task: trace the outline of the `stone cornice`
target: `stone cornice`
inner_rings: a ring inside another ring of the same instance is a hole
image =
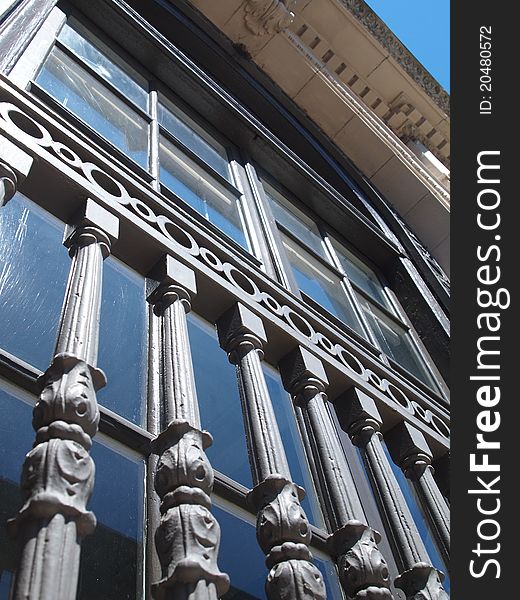
[[[428,95],[446,114],[450,116],[450,99],[448,94],[423,66],[400,41],[363,0],[338,0],[389,53],[392,57],[415,82],[419,84]]]

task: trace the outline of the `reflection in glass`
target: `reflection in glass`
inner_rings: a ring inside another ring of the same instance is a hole
[[[189,334],[202,427],[210,432],[214,439],[213,445],[207,449],[208,458],[214,468],[250,489],[253,485],[249,461],[240,400],[234,367],[230,364],[225,353],[218,344],[215,329],[191,312],[188,317]]]
[[[96,463],[96,482],[89,508],[95,512],[98,522],[95,532],[83,540],[78,600],[133,600],[141,598],[142,576],[139,566],[142,562],[144,461],[121,450],[115,450],[97,434],[91,453]],[[18,392],[0,389],[0,523],[14,516],[21,505],[19,481],[25,454],[32,446],[35,434],[31,426],[32,405],[20,399]],[[12,540],[7,538],[5,527],[0,527],[0,592],[5,590],[15,566]],[[0,595],[2,599],[8,596]]]
[[[272,402],[278,426],[284,446],[293,481],[305,489],[306,495],[301,504],[310,522],[320,528],[324,528],[323,516],[321,512],[315,490],[295,416],[291,398],[283,387],[278,372],[264,364],[264,372],[270,397]]]
[[[416,351],[406,331],[387,317],[371,303],[358,295],[358,298],[370,326],[377,340],[379,346],[386,354],[428,386],[437,389]]]
[[[377,302],[384,306],[388,306],[388,301],[383,292],[383,288],[377,277],[369,268],[364,265],[341,245],[333,239],[333,244],[336,250],[342,267],[350,280]]]
[[[0,347],[43,371],[49,366],[54,350],[58,326],[70,265],[70,259],[62,242],[64,227],[62,223],[18,193],[0,212]]]
[[[163,103],[159,103],[158,110],[158,119],[160,124],[177,139],[225,178],[231,180],[229,167],[229,163],[225,149],[215,141],[209,142],[206,135],[204,136],[201,128],[196,125],[191,119],[184,115],[182,119],[172,110],[168,110]],[[181,113],[177,108],[176,113]]]
[[[167,140],[162,140],[160,150],[160,178],[162,183],[230,237],[244,247],[248,249],[241,216],[238,199],[217,182],[210,179],[195,162],[191,160]]]
[[[231,238],[245,248],[249,247],[246,241],[238,199],[215,181],[211,180],[199,167],[172,144],[162,139],[160,152],[161,170],[161,182],[168,188]]]
[[[35,81],[66,108],[76,115],[98,133],[143,167],[147,169],[148,155],[148,140],[147,136],[148,126],[145,120],[135,112],[130,107],[61,50],[55,46]]]
[[[264,188],[266,188],[266,195],[270,202],[273,214],[277,222],[283,226],[289,231],[302,243],[313,250],[319,255],[328,260],[319,230],[316,224],[292,205],[290,209],[280,200],[276,199],[275,194],[278,196],[275,191],[264,183]]]
[[[386,446],[383,442],[383,448],[404,496],[417,528],[431,560],[431,564],[446,575],[443,585],[447,592],[450,593],[450,579],[448,574],[447,567],[441,556],[431,529],[419,500],[413,488],[413,484],[406,477],[402,471],[393,461]]]
[[[109,82],[128,98],[144,110],[147,110],[148,94],[144,87],[137,81],[143,79],[134,72],[131,76],[103,53],[96,46],[67,24],[65,24],[59,34],[58,39],[78,56],[104,79]]]
[[[108,257],[104,264],[98,364],[106,373],[108,382],[106,387],[98,391],[98,402],[104,406],[137,424],[142,426],[145,416],[145,377],[147,345],[146,341],[147,325],[144,278],[113,257]]]
[[[253,516],[242,512],[234,511],[232,507],[219,502],[218,498],[213,498],[214,503],[212,511],[221,526],[221,542],[218,561],[220,570],[228,574],[231,581],[231,587],[228,593],[224,595],[222,600],[266,600],[264,587],[268,571],[265,565],[265,558],[257,543]],[[328,600],[343,600],[334,565],[328,560],[319,559],[315,557],[314,561],[324,577]]]
[[[302,291],[328,311],[356,331],[361,333],[361,328],[353,307],[342,286],[341,279],[286,236],[282,236],[284,246],[287,252],[288,259],[291,264],[295,278],[300,290]]]

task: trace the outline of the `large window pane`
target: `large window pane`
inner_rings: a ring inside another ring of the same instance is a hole
[[[376,337],[379,346],[385,353],[403,367],[422,381],[427,385],[436,389],[436,387],[432,379],[429,375],[421,360],[406,331],[377,309],[373,304],[358,296],[370,326]]]
[[[306,294],[331,313],[355,330],[361,333],[361,328],[353,307],[343,288],[339,277],[329,270],[287,237],[283,235],[283,242],[287,252],[288,259],[291,264],[295,278],[300,290]]]
[[[306,495],[302,502],[302,506],[310,522],[320,528],[324,528],[323,516],[320,508],[309,467],[306,458],[305,451],[296,420],[290,396],[283,387],[278,372],[264,364],[264,372],[277,423],[283,442],[293,481],[306,490]]]
[[[147,137],[148,127],[146,121],[121,100],[117,96],[59,49],[55,46],[35,81],[66,108],[72,112],[105,138],[143,167],[147,169],[148,157],[148,141]]]
[[[96,464],[96,480],[89,508],[95,512],[98,523],[95,532],[83,540],[78,596],[79,600],[133,600],[141,597],[142,577],[143,504],[144,461],[121,449],[117,449],[105,438],[99,434],[95,439],[91,454]],[[19,482],[25,454],[32,448],[35,434],[31,426],[32,404],[24,394],[6,387],[0,390],[0,522],[4,525],[7,519],[15,516],[21,505]],[[12,540],[8,538],[3,525],[0,530],[0,598],[7,598],[7,592],[15,565]]]
[[[104,264],[98,364],[105,371],[108,381],[107,386],[98,392],[98,402],[104,406],[141,426],[146,415],[145,392],[146,381],[145,372],[147,364],[147,325],[144,278],[113,257],[109,257]]]
[[[64,227],[62,223],[18,193],[0,212],[0,347],[43,371],[49,366],[54,350],[59,319],[70,266],[70,259],[62,242]]]
[[[218,564],[221,570],[229,575],[231,582],[231,587],[228,593],[223,596],[223,600],[266,600],[265,587],[265,582],[268,572],[265,562],[265,557],[258,545],[253,516],[234,510],[232,506],[225,504],[214,498],[213,512],[221,527],[221,541]],[[314,562],[321,572],[325,583],[328,600],[343,600],[343,596],[339,586],[335,568],[331,561],[315,557]]]
[[[183,154],[170,142],[163,140],[161,144],[160,155],[160,178],[162,183],[230,237],[244,247],[248,247],[244,231],[238,200],[235,196],[214,181],[208,180],[206,175],[196,163]]]
[[[163,103],[159,103],[158,110],[158,119],[160,124],[187,147],[225,178],[231,181],[231,176],[229,167],[229,163],[225,149],[215,141],[209,142],[207,138],[209,136],[204,136],[202,130],[190,119],[186,116],[182,119],[173,110],[168,110]]]
[[[69,48],[101,76],[144,110],[147,110],[148,104],[148,94],[144,85],[143,79],[135,73],[131,75],[120,67],[105,54],[97,48],[74,29],[67,24],[65,24],[60,33],[58,39]]]
[[[210,432],[214,439],[213,445],[207,449],[207,454],[213,467],[229,477],[250,489],[253,485],[249,461],[238,387],[234,368],[228,360],[226,354],[219,346],[214,328],[196,316],[189,314],[189,333],[201,418],[202,427]]]

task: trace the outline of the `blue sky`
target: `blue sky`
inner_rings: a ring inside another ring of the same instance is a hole
[[[450,0],[364,0],[396,35],[401,41],[432,74],[446,90],[450,91],[449,70],[449,38]]]

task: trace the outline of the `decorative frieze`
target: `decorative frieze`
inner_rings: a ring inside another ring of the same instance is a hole
[[[153,283],[149,299],[161,321],[161,378],[160,387],[163,430],[152,443],[152,449],[159,457],[155,474],[155,488],[161,500],[160,508],[161,520],[155,535],[156,547],[162,569],[162,579],[152,587],[154,596],[157,600],[209,600],[220,598],[229,588],[229,577],[218,570],[217,560],[220,538],[220,526],[210,511],[214,476],[212,467],[204,451],[212,442],[212,436],[201,427],[187,327],[186,314],[191,309],[191,298],[196,293],[195,274],[190,270],[167,254],[150,274]]]
[[[442,585],[444,575],[432,566],[431,561],[416,526],[400,487],[382,446],[380,431],[382,420],[373,400],[368,396],[355,388],[351,388],[348,392],[335,401],[336,411],[342,427],[350,436],[354,444],[361,448],[369,475],[376,493],[383,507],[383,511],[395,542],[400,573],[394,583],[405,592],[407,600],[448,600],[448,596]]]
[[[118,219],[91,200],[87,200],[85,208],[66,231],[65,242],[73,259],[64,301],[54,358],[50,366],[39,379],[41,392],[33,413],[33,426],[36,432],[36,440],[24,463],[21,482],[24,503],[17,516],[10,523],[11,532],[18,540],[20,551],[12,588],[12,600],[72,600],[76,597],[81,539],[93,531],[96,525],[95,516],[85,508],[93,490],[95,467],[89,452],[100,418],[95,394],[106,382],[103,372],[96,367],[102,280],[102,264],[118,234]]]
[[[83,159],[61,141],[55,141],[45,127],[12,103],[0,101],[0,128],[31,148],[37,147],[49,153],[52,159],[59,159],[65,172],[69,169],[84,178],[86,185],[108,201],[137,217],[145,229],[153,228],[154,235],[158,235],[176,251],[197,261],[203,269],[210,269],[214,277],[218,277],[223,286],[230,286],[250,303],[257,304],[288,326],[297,338],[305,338],[309,343],[326,354],[359,385],[365,385],[376,390],[392,405],[420,420],[436,434],[444,438],[449,439],[449,427],[445,419],[425,403],[418,401],[420,397],[417,393],[412,397],[404,385],[396,379],[379,376],[370,359],[346,344],[337,342],[313,324],[302,309],[285,303],[281,297],[260,278],[231,262],[229,255],[216,249],[212,250],[200,245],[185,223],[177,223],[169,216],[156,209],[154,204],[143,195],[139,198],[132,196],[121,182],[95,163]]]
[[[266,557],[266,564],[269,570],[266,585],[268,600],[281,600],[311,598],[317,600],[325,599],[326,595],[322,575],[313,563],[309,547],[311,536],[309,523],[300,503],[304,496],[305,491],[293,482],[261,364],[266,337],[262,320],[242,304],[236,304],[220,318],[217,324],[220,344],[236,368],[254,483],[254,487],[247,497],[257,515],[257,540]]]
[[[5,137],[0,135],[0,210],[13,197],[17,190],[18,186],[28,174],[32,165],[34,159]]]
[[[389,589],[389,573],[387,565],[377,546],[382,536],[364,523],[364,514],[353,479],[328,409],[326,391],[328,383],[322,362],[300,345],[280,362],[280,370],[285,388],[291,394],[296,405],[302,408],[305,424],[311,433],[312,451],[316,460],[330,519],[334,530],[328,541],[331,553],[336,559],[342,584],[348,597],[358,600],[392,600],[392,595]]]
[[[439,543],[439,547],[445,561],[449,561],[450,545],[450,514],[448,506],[433,476],[432,460],[433,456],[427,443],[421,432],[406,422],[401,422],[385,435],[386,442],[394,462],[400,466],[407,477],[412,481],[431,524],[434,532]]]

